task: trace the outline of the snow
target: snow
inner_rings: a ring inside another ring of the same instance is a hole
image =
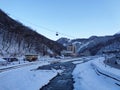
[[[37,67],[42,65],[44,64],[39,64],[37,65],[32,65],[24,67],[23,67],[16,69],[11,70],[0,73],[0,90],[38,90],[43,86],[49,83],[50,80],[56,76],[58,72],[55,70],[36,70]]]
[[[81,45],[83,43],[81,42],[76,41],[71,44],[75,45],[77,44]]]
[[[115,32],[115,35],[120,34],[120,32],[119,30],[116,34]]]
[[[26,62],[20,61],[20,63],[18,62],[13,62],[9,64],[1,66],[0,65],[0,69],[3,69],[15,67],[22,67],[32,65],[46,65],[50,64],[46,61],[47,62],[39,61],[32,62],[24,61]]]
[[[38,60],[37,60],[33,62],[26,61],[24,60],[24,56],[22,57],[17,57],[18,61],[10,62],[8,62],[8,63],[4,65],[0,65],[0,69],[3,69],[13,67],[18,67],[25,66],[32,65],[36,64],[34,65],[38,64],[42,64],[46,65],[49,64],[55,60],[55,61],[59,61],[60,60],[53,58],[48,57],[50,56],[43,56],[45,57],[38,56]],[[5,58],[7,58],[6,56]],[[0,59],[2,59],[1,57]]]
[[[66,62],[78,60],[81,60],[83,58],[66,58],[68,59],[64,58],[66,59],[60,59],[59,63],[60,62]]]
[[[0,62],[5,62],[5,60],[1,58],[0,57]]]
[[[7,65],[7,61],[3,60],[5,59],[0,58],[0,66]]]
[[[97,74],[94,69],[91,65],[91,63],[95,61],[95,60],[99,61],[100,59],[104,60],[103,59],[102,57],[98,58],[94,58],[94,60],[84,63],[80,64],[77,65],[74,70],[72,74],[73,74],[73,78],[75,82],[74,85],[74,90],[120,90],[120,87],[116,85],[114,81],[107,77],[100,75]]]
[[[109,66],[104,64],[103,60],[104,62],[104,58],[99,58],[99,60],[94,60],[96,61],[92,62],[92,66],[96,69],[94,70],[99,70],[99,72],[103,72],[102,73],[107,75],[120,81],[120,70]],[[119,83],[120,85],[120,82],[116,82]]]
[[[90,42],[86,43],[80,46],[80,48],[76,51],[78,52],[84,47],[85,47],[90,44],[88,43]]]
[[[70,61],[75,64],[76,64],[76,66],[72,74],[75,82],[74,85],[74,90],[120,90],[120,86],[116,85],[115,83],[116,83],[120,84],[120,82],[117,82],[117,81],[100,74],[100,73],[97,72],[96,69],[103,73],[104,73],[120,80],[120,70],[113,68],[109,67],[111,66],[106,66],[106,68],[104,62],[103,64],[104,57],[96,56],[92,57],[84,57],[78,58],[60,59],[55,59],[41,58],[44,60],[39,61],[22,63],[20,65],[16,65],[8,66],[1,67],[1,69],[5,69],[11,67],[17,67],[14,69],[7,70],[5,71],[0,73],[0,90],[38,90],[44,86],[45,85],[49,83],[51,79],[55,77],[58,73],[60,74],[64,71],[60,70],[54,70],[56,69],[48,70],[36,70],[39,66],[46,65],[47,65],[54,62],[66,62]],[[87,61],[89,62],[84,62]]]
[[[84,62],[82,61],[75,61],[71,63],[75,64],[80,64]]]

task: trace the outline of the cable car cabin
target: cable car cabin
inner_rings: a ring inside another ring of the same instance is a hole
[[[59,35],[57,31],[56,34],[57,37]]]
[[[28,62],[36,61],[38,59],[38,55],[25,55],[25,60],[30,61]]]

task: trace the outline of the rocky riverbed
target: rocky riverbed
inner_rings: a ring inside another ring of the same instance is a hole
[[[72,62],[65,62],[63,63],[56,63],[44,66],[38,68],[38,70],[42,70],[40,69],[45,70],[49,70],[54,69],[59,70],[63,70],[63,72],[59,74],[54,78],[50,81],[51,82],[39,90],[73,90],[73,82],[74,84],[72,76],[72,72],[75,66]]]

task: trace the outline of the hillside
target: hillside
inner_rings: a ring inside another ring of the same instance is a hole
[[[5,56],[5,55],[9,56],[24,55],[28,53],[31,54],[39,54],[43,55],[48,54],[60,54],[60,51],[64,49],[64,47],[60,44],[47,38],[42,35],[39,34],[35,31],[19,22],[15,20],[14,20],[1,10],[0,11],[0,56]]]
[[[74,43],[79,42],[80,43],[79,46],[77,44],[77,53],[79,56],[84,55],[92,55],[101,54],[104,52],[102,51],[109,50],[115,50],[120,49],[120,34],[119,33],[114,35],[108,36],[91,36],[91,37],[87,39],[88,38],[84,39],[78,39],[70,40],[68,39],[70,42],[68,43],[68,41],[65,42],[67,42],[66,45],[67,47],[67,43],[69,45],[69,43],[73,44]],[[59,42],[60,43],[62,44],[63,43]],[[61,40],[62,42],[62,37]]]

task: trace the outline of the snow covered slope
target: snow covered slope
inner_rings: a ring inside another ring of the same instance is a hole
[[[59,54],[62,49],[64,49],[64,47],[60,44],[58,44],[58,43],[47,38],[26,26],[25,26],[21,23],[17,21],[16,21],[11,18],[5,13],[1,10],[0,11],[0,56],[8,55],[10,56],[23,55],[27,53],[42,54],[42,55],[49,54]]]

